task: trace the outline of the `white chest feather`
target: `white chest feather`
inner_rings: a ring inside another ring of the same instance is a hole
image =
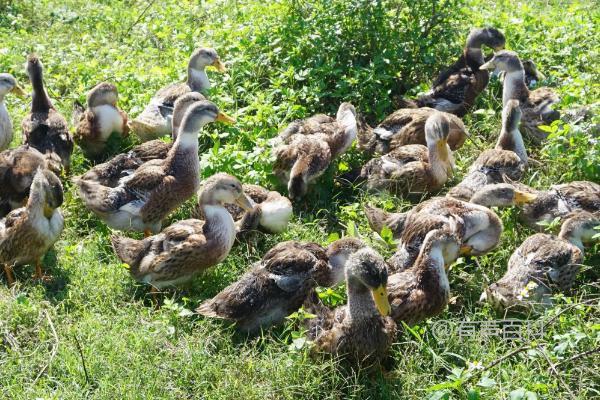
[[[293,209],[289,200],[285,198],[274,201],[266,202],[261,205],[261,211],[260,225],[266,229],[273,233],[279,233],[285,231],[292,216]]]
[[[204,205],[204,211],[207,223],[210,223],[211,228],[210,237],[205,238],[209,241],[222,248],[225,252],[224,257],[228,254],[234,243],[236,235],[235,223],[231,215],[224,207],[216,205]]]
[[[43,237],[47,244],[50,245],[54,243],[62,232],[64,225],[64,219],[61,212],[57,208],[52,214],[51,218],[46,218],[42,215],[32,217],[32,222],[34,227],[40,236]]]
[[[110,105],[101,105],[93,108],[92,110],[97,119],[100,132],[102,140],[106,140],[113,132],[122,133],[123,125],[123,120],[121,115],[116,108]]]
[[[12,125],[9,114],[3,101],[0,101],[0,150],[3,150],[8,147],[13,137]]]

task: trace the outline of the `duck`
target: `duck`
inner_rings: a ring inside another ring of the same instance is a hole
[[[81,148],[86,156],[90,158],[97,158],[105,153],[109,140],[118,140],[127,137],[129,133],[128,118],[126,113],[117,107],[118,95],[118,90],[115,85],[107,82],[102,82],[97,85],[87,93],[87,100],[85,110],[79,102],[75,102],[72,121],[76,127],[76,131],[74,135],[74,140]]]
[[[524,72],[526,86],[531,89],[537,85],[537,83],[542,81],[546,79],[546,77],[543,73],[538,70],[537,66],[532,59],[522,60]],[[504,82],[505,72],[501,71],[499,75],[500,82],[503,84]]]
[[[519,124],[522,117],[518,100],[509,100],[503,108],[502,117],[502,128],[494,149],[490,149],[483,151],[471,166],[465,178],[448,192],[449,196],[467,201],[480,189],[485,185],[505,182],[506,177],[514,181],[520,181],[528,165],[528,154],[522,136],[519,130]]]
[[[32,86],[32,102],[31,111],[22,121],[22,132],[24,139],[24,144],[28,144],[38,150],[43,154],[50,153],[54,153],[60,157],[63,166],[66,172],[69,171],[74,144],[68,128],[67,121],[54,107],[44,87],[43,78],[43,66],[41,61],[36,55],[32,54],[27,57],[26,69]]]
[[[211,86],[206,73],[205,68],[209,66],[215,67],[217,71],[222,73],[226,72],[226,67],[221,61],[215,49],[211,48],[198,48],[191,55],[188,63],[187,78],[186,82],[180,83],[174,83],[160,89],[154,96],[146,107],[138,117],[131,121],[131,129],[144,141],[155,139],[163,136],[172,134],[171,118],[169,118],[172,114],[174,103],[179,97],[191,91],[200,93],[208,91]],[[204,95],[201,100],[205,100]]]
[[[523,114],[521,122],[521,129],[531,138],[534,143],[539,144],[547,138],[547,133],[540,129],[539,126],[544,125],[548,125],[560,118],[560,113],[552,108],[553,105],[559,102],[559,98],[553,90],[547,87],[541,87],[531,91],[528,88],[525,82],[525,73],[523,65],[516,52],[507,50],[503,50],[495,53],[492,59],[481,66],[480,68],[489,70],[498,69],[505,72],[502,100],[504,107],[510,99],[518,100]]]
[[[243,184],[243,190],[245,194],[250,200],[253,206],[251,211],[245,211],[240,207],[234,204],[228,204],[226,207],[236,223],[238,236],[255,231],[259,230],[266,233],[275,234],[284,232],[287,228],[293,213],[292,203],[289,199],[278,192],[269,190],[259,185],[249,184]],[[200,204],[198,204],[193,212],[193,216],[199,219],[204,218]]]
[[[379,210],[375,207],[369,206],[370,212],[366,214],[371,227],[379,227],[387,221],[393,221],[400,222],[395,226],[388,226],[392,231],[392,235],[398,242],[396,253],[387,261],[390,272],[395,273],[406,269],[413,265],[418,255],[425,237],[430,230],[441,229],[447,229],[457,235],[461,240],[460,254],[467,256],[481,256],[493,250],[499,243],[503,227],[502,221],[490,208],[448,197],[434,197],[419,204],[408,211],[401,213],[391,213]],[[373,215],[377,217],[372,220]]]
[[[40,168],[53,172],[56,176],[60,176],[62,169],[61,159],[54,153],[43,154],[34,148],[28,145],[22,145],[18,147],[0,152],[0,218],[5,217],[10,211],[25,206],[36,171]]]
[[[233,220],[224,205],[234,203],[247,210],[251,209],[251,204],[244,194],[241,184],[237,178],[224,173],[218,173],[207,179],[204,184],[201,201],[206,217],[204,221],[193,219],[182,220],[171,225],[156,235],[137,240],[118,235],[111,235],[112,246],[118,258],[129,266],[130,273],[136,281],[150,285],[152,293],[173,286],[177,286],[190,280],[200,273],[222,262],[229,254],[235,239],[235,226]],[[181,138],[187,133],[185,120]]]
[[[345,276],[347,296],[348,300],[346,305],[331,309],[322,304],[315,293],[304,303],[304,310],[316,317],[306,319],[307,337],[313,344],[313,353],[330,355],[339,357],[350,363],[368,367],[379,364],[387,357],[397,330],[396,324],[389,316],[391,309],[387,293],[388,277],[387,266],[382,257],[371,247],[365,246],[352,253],[345,262]]]
[[[59,178],[53,173],[47,169],[37,168],[31,185],[29,197],[25,206],[12,211],[0,221],[0,262],[3,266],[9,286],[13,285],[15,281],[13,273],[13,267],[28,264],[35,264],[35,280],[45,280],[42,266],[43,257],[59,238],[64,226],[64,219],[60,207],[63,202],[63,189]]]
[[[391,308],[390,316],[398,324],[403,323],[413,325],[426,319],[439,315],[446,307],[449,300],[450,289],[446,269],[451,264],[460,256],[461,239],[451,231],[444,229],[433,229],[426,234],[414,264],[410,267],[397,273],[392,273],[388,279],[388,297]]]
[[[342,103],[339,107],[335,118],[320,114],[301,121],[296,121],[291,124],[275,138],[271,142],[275,159],[273,171],[277,178],[282,182],[287,183],[289,197],[293,200],[303,197],[307,193],[309,184],[313,182],[323,174],[333,160],[348,150],[356,138],[358,129],[356,111],[353,105],[349,103]]]
[[[344,280],[344,268],[346,256],[365,244],[354,238],[343,238],[331,244],[326,250],[320,245],[310,242],[288,241],[279,243],[272,248],[239,279],[224,289],[211,299],[205,301],[196,309],[197,313],[206,317],[217,318],[233,322],[239,330],[248,333],[254,333],[282,323],[285,318],[300,308],[316,286],[331,286]]]
[[[98,166],[76,179],[80,196],[86,206],[113,229],[141,231],[147,236],[161,231],[161,221],[173,211],[196,193],[200,185],[199,177],[200,169],[198,153],[198,133],[204,125],[216,121],[232,123],[233,119],[218,110],[215,104],[205,100],[194,104],[188,108],[183,119],[179,135],[165,158],[152,160],[142,163],[130,157],[122,155],[115,157],[131,163],[131,170],[116,169],[123,175],[116,179],[110,168],[116,164],[112,161]]]
[[[507,270],[503,277],[488,287],[481,295],[480,301],[490,303],[494,308],[501,309],[513,308],[518,310],[535,308],[539,306],[546,307],[552,305],[551,295],[556,293],[565,292],[573,287],[584,256],[584,243],[592,241],[600,226],[600,215],[582,211],[577,211],[569,214],[565,219],[558,236],[550,234],[538,233],[528,237],[514,252],[508,262]]]
[[[447,143],[450,123],[444,114],[437,112],[429,117],[425,125],[425,131],[427,146],[419,145],[412,145],[402,146],[383,156],[371,160],[364,165],[361,171],[361,178],[366,180],[367,189],[373,191],[387,191],[398,195],[407,194],[418,194],[434,192],[440,189],[452,175],[454,164],[451,151]]]
[[[464,116],[470,110],[478,96],[486,88],[489,81],[489,72],[481,67],[485,62],[482,47],[487,46],[496,51],[503,49],[505,44],[505,35],[495,27],[473,28],[468,35],[465,47],[461,56],[455,63],[440,74],[433,83],[430,92],[420,97],[414,102],[408,101],[408,105],[415,107],[429,107],[454,114],[460,117]]]
[[[388,116],[375,128],[371,130],[359,129],[359,135],[365,136],[370,135],[368,139],[362,138],[358,142],[358,148],[369,154],[375,153],[382,154],[386,154],[402,146],[414,144],[427,145],[425,130],[425,125],[428,118],[437,111],[432,108],[425,107],[421,108],[404,108],[397,110]],[[448,145],[452,151],[458,150],[465,142],[468,132],[461,119],[453,114],[447,113],[443,113],[449,122]]]
[[[24,91],[19,85],[14,76],[8,73],[0,73],[0,151],[7,149],[12,141],[13,137],[13,126],[4,101],[5,97],[8,93],[13,93],[20,97],[25,97],[26,93]]]

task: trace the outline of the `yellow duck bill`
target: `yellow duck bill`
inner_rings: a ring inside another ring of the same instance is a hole
[[[389,315],[391,311],[391,307],[389,303],[387,290],[385,286],[382,285],[374,289],[372,289],[372,293],[375,304],[377,308],[381,315],[385,316]]]
[[[217,116],[216,121],[218,121],[227,124],[233,124],[237,121],[235,119],[222,112],[219,112]]]

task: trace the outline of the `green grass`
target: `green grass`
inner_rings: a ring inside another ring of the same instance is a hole
[[[440,317],[411,328],[400,336],[392,349],[395,365],[386,377],[344,369],[334,361],[311,359],[307,350],[289,347],[299,333],[292,322],[248,340],[222,324],[190,315],[195,306],[230,283],[279,240],[298,239],[322,243],[356,225],[361,236],[387,255],[393,252],[369,230],[361,208],[366,201],[393,209],[410,207],[406,201],[364,194],[360,189],[331,184],[333,175],[360,164],[361,155],[354,149],[340,159],[309,199],[296,207],[290,231],[276,236],[259,236],[236,246],[227,260],[183,289],[166,295],[165,305],[158,311],[151,306],[146,288],[133,282],[110,248],[109,229],[83,208],[71,183],[66,183],[65,232],[45,260],[54,282],[44,285],[31,282],[32,267],[17,269],[18,285],[10,289],[0,283],[0,398],[14,399],[147,398],[313,398],[317,399],[434,398],[592,398],[600,396],[597,353],[571,362],[563,360],[600,347],[599,246],[590,249],[576,292],[556,298],[557,307],[531,319],[547,322],[543,337],[531,343],[502,341],[497,339],[461,341],[456,336],[436,339],[430,332],[435,320],[492,320],[504,317],[476,303],[483,286],[503,275],[509,255],[531,232],[517,223],[517,210],[499,210],[506,228],[499,249],[476,260],[461,260],[452,269],[450,279],[455,300]],[[494,25],[506,32],[507,47],[535,60],[562,98],[561,109],[595,105],[600,94],[598,8],[593,1],[448,1],[433,7],[425,1],[408,8],[403,2],[339,1],[328,7],[327,2],[257,1],[160,2],[56,0],[0,1],[0,70],[13,73],[23,84],[27,80],[22,66],[28,53],[36,51],[46,67],[46,83],[58,109],[69,117],[74,99],[84,100],[85,92],[99,81],[110,80],[119,86],[121,106],[135,116],[158,88],[183,76],[188,55],[199,45],[213,45],[230,67],[228,75],[209,74],[214,86],[209,97],[239,121],[234,127],[213,124],[202,139],[203,177],[220,170],[232,173],[246,181],[273,185],[267,141],[291,120],[316,112],[334,113],[340,101],[351,100],[372,124],[393,110],[391,97],[406,92],[411,95],[424,90],[432,75],[460,52],[462,41],[471,26]],[[538,162],[524,180],[536,188],[576,179],[600,181],[600,147],[595,119],[576,126],[560,123],[546,145],[530,152]],[[465,121],[473,138],[456,155],[459,171],[452,184],[458,182],[480,149],[492,146],[500,125],[501,85],[494,80]],[[29,108],[27,102],[10,96],[6,102],[16,127]],[[91,166],[76,149],[73,172],[79,175]],[[189,205],[171,216],[173,220],[189,216]],[[21,141],[18,127],[14,145]]]

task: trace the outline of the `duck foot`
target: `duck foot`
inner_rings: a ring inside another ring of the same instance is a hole
[[[152,286],[150,288],[150,292],[152,296],[153,303],[156,310],[160,309],[160,304],[159,293],[162,293],[156,287]]]
[[[146,238],[152,236],[152,231],[149,229],[145,229],[144,232],[144,238]]]
[[[43,273],[42,266],[41,262],[37,262],[35,268],[35,273],[32,278],[36,281],[43,282],[41,283],[46,283],[52,280],[52,277]]]
[[[9,287],[11,287],[15,284],[15,280],[12,267],[7,265],[4,265],[4,271],[6,276],[7,282]]]

